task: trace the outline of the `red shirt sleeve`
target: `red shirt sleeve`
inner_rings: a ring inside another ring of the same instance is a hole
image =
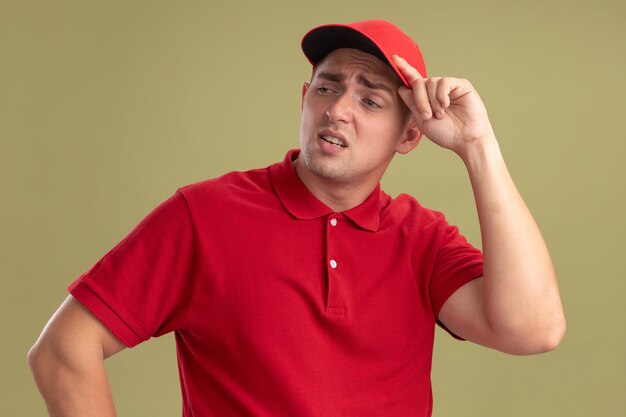
[[[71,294],[96,315],[126,346],[131,347],[153,336],[158,336],[177,329],[183,328],[192,293],[192,275],[194,260],[194,236],[192,222],[186,200],[179,191],[157,207],[136,226],[131,232],[88,271],[76,279],[68,288]]]
[[[441,241],[434,264],[429,289],[435,318],[437,318],[444,303],[456,290],[470,281],[483,275],[483,264],[481,251],[471,245],[459,232],[457,227],[449,225],[442,216],[443,227]]]

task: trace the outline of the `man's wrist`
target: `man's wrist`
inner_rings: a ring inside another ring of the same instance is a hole
[[[482,139],[473,141],[458,153],[466,166],[470,174],[477,174],[485,170],[499,165],[504,161],[495,135],[492,134]]]

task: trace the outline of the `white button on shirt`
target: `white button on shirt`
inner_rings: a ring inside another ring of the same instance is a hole
[[[330,221],[330,223],[332,226],[336,226],[337,224],[337,220],[336,218],[332,218]]]
[[[332,269],[333,267],[333,269],[337,267],[337,263],[334,259],[330,261],[330,265]]]

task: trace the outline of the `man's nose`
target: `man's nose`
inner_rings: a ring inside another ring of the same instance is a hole
[[[326,111],[327,116],[331,122],[339,122],[348,123],[352,122],[354,114],[354,101],[350,94],[343,93],[337,96],[336,99],[332,101]]]

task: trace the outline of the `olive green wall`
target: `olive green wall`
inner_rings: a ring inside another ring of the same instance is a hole
[[[297,146],[301,84],[311,72],[299,49],[299,37],[312,25],[380,17],[396,23],[421,43],[431,74],[468,77],[482,94],[514,178],[541,226],[552,253],[559,276],[569,325],[565,340],[555,352],[533,357],[513,357],[461,342],[438,332],[433,375],[436,417],[565,416],[623,416],[626,405],[625,249],[626,65],[626,7],[622,1],[363,1],[323,0],[305,3],[293,1],[0,1],[0,416],[40,416],[46,413],[26,365],[26,352],[65,295],[65,286],[123,237],[149,210],[180,186],[232,170],[264,166],[282,158],[286,149]],[[468,181],[460,160],[425,140],[413,154],[397,158],[383,183],[389,193],[410,192],[428,206],[444,211],[477,246],[481,243]],[[173,338],[169,335],[124,352],[107,362],[120,416],[180,416],[180,403]]]

